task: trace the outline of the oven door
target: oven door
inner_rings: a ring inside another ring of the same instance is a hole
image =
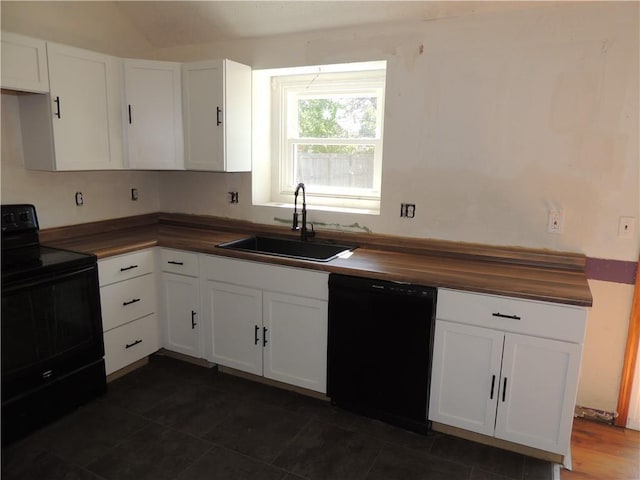
[[[6,401],[44,386],[103,357],[104,352],[97,268],[96,264],[88,267],[42,276],[37,276],[3,285],[1,312],[2,402]]]

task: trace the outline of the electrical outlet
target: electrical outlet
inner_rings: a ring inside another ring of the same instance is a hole
[[[137,201],[138,199],[138,192],[137,188],[132,188],[131,191],[131,200],[133,201]]]
[[[84,200],[82,192],[76,192],[75,195],[75,202],[77,206],[81,206],[84,204]]]
[[[562,233],[563,227],[564,214],[563,210],[553,207],[549,209],[548,216],[548,224],[547,229],[548,233],[558,234]]]
[[[400,216],[403,217],[410,218],[414,218],[415,216],[415,204],[401,203],[401,207]]]
[[[234,204],[240,203],[239,202],[239,195],[237,191],[232,191],[228,192],[229,203]]]
[[[618,237],[623,238],[633,238],[635,234],[635,217],[619,217],[618,233]]]

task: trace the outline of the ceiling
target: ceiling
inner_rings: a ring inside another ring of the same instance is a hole
[[[237,1],[143,1],[133,2],[123,1],[111,2],[132,25],[153,46],[158,48],[197,44],[251,37],[260,37],[345,27],[411,20],[430,20],[447,17],[479,14],[501,10],[526,8],[536,4],[532,2],[506,1],[287,1]]]

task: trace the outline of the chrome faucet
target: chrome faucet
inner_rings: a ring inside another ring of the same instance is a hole
[[[305,187],[304,183],[299,183],[296,188],[294,196],[294,210],[293,214],[292,231],[301,231],[301,240],[306,241],[310,237],[312,237],[316,234],[313,228],[313,224],[311,224],[311,232],[307,228],[307,224],[306,217],[307,213],[306,206],[306,198]],[[302,210],[302,226],[299,225],[297,207],[297,201],[300,189],[302,192],[303,197]]]

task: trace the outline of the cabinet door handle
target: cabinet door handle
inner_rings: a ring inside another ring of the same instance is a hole
[[[492,316],[497,317],[511,319],[517,320],[521,320],[521,317],[516,315],[510,315],[502,314],[498,312],[494,313],[492,313]]]
[[[263,327],[263,347],[266,346],[267,342],[267,335],[268,329],[265,327]]]
[[[123,267],[121,268],[120,269],[121,272],[126,271],[133,269],[138,268],[138,265],[131,265],[127,267]]]
[[[60,119],[61,117],[60,103],[60,99],[59,96],[56,96],[56,98],[54,101],[55,104],[56,102],[56,107],[57,105],[55,116]]]
[[[130,104],[128,106],[128,114],[129,124],[132,124],[132,108]]]
[[[216,116],[217,126],[218,126],[222,124],[221,118],[220,120],[221,109],[222,108],[218,107],[216,109]]]
[[[493,374],[492,379],[491,386],[490,399],[493,399],[494,395],[494,391],[496,376],[494,375]]]
[[[197,322],[195,322],[195,317],[197,313],[196,312],[192,310],[191,313],[191,319],[192,329],[195,329],[195,327],[197,324]]]
[[[179,265],[184,265],[184,263],[183,262],[168,260],[170,261],[167,261],[168,264]]]
[[[254,328],[254,345],[257,345],[259,341],[259,340],[258,336],[259,326],[255,325]]]
[[[506,396],[507,378],[506,376],[504,379],[503,385],[502,398],[502,402],[505,402]]]
[[[126,344],[125,347],[127,349],[128,349],[140,343],[142,343],[143,340],[141,339],[139,339],[130,344]]]
[[[142,299],[139,298],[133,298],[133,299],[129,301],[123,302],[123,306],[127,306],[138,302]]]

